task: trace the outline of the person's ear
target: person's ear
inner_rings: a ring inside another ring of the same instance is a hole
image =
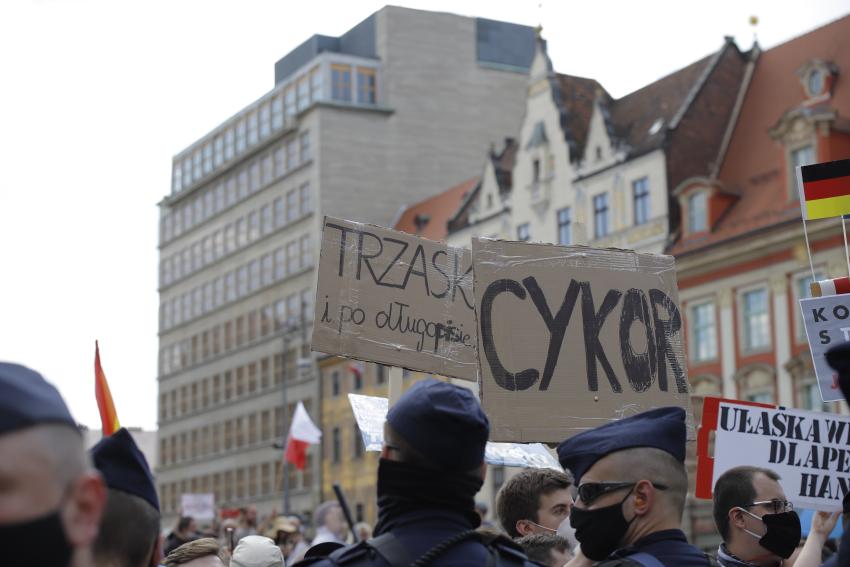
[[[746,527],[744,515],[743,511],[739,508],[733,508],[728,511],[729,526],[735,526],[740,529],[744,529]]]
[[[93,544],[97,536],[101,517],[106,504],[107,491],[101,476],[95,472],[88,472],[79,476],[72,484],[68,501],[63,513],[64,529],[69,542],[73,547],[80,548],[87,547]]]
[[[655,497],[654,488],[650,481],[642,480],[636,484],[633,493],[634,506],[635,514],[639,516],[648,514],[652,509]]]
[[[515,527],[517,532],[522,536],[528,535],[534,533],[534,527],[530,525],[526,520],[522,519],[516,521]]]

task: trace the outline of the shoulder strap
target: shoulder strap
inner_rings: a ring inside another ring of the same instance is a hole
[[[647,553],[643,552],[628,555],[628,559],[635,561],[641,565],[645,567],[665,567],[658,559],[651,555]]]
[[[378,537],[368,540],[367,544],[373,549],[388,563],[393,567],[408,567],[413,561],[404,545],[390,532],[386,532]]]

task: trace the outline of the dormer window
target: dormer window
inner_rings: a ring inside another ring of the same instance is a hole
[[[493,195],[488,193],[487,195],[486,206],[487,209],[491,209],[493,206]]]
[[[601,161],[602,157],[602,150],[601,146],[596,146],[595,149],[595,157],[596,161]]]
[[[812,104],[828,98],[832,89],[837,71],[837,67],[831,62],[818,59],[813,59],[803,64],[796,72],[807,99],[810,99],[803,104]]]
[[[708,221],[707,214],[707,193],[702,191],[691,195],[688,199],[688,231],[691,233],[703,232],[707,230]]]
[[[540,159],[534,159],[532,163],[533,183],[538,183],[540,180]]]

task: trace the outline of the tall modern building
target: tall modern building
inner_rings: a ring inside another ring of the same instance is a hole
[[[519,128],[536,41],[533,28],[500,22],[386,6],[338,38],[315,35],[275,63],[275,87],[174,156],[171,193],[161,201],[160,264],[159,457],[157,476],[166,522],[178,512],[181,493],[213,492],[220,507],[257,506],[261,514],[282,508],[283,482],[282,450],[276,448],[296,402],[302,401],[316,423],[321,423],[318,374],[306,340],[313,305],[321,220],[324,214],[389,225],[403,204],[420,200],[480,167],[480,148]],[[321,451],[312,449],[305,471],[288,471],[290,510],[308,516],[321,497]]]

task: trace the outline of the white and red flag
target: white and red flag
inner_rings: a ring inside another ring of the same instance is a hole
[[[301,401],[299,401],[294,414],[289,432],[285,453],[285,457],[287,461],[293,464],[300,470],[305,469],[307,447],[312,444],[316,444],[320,443],[322,433],[320,429],[313,423]]]

